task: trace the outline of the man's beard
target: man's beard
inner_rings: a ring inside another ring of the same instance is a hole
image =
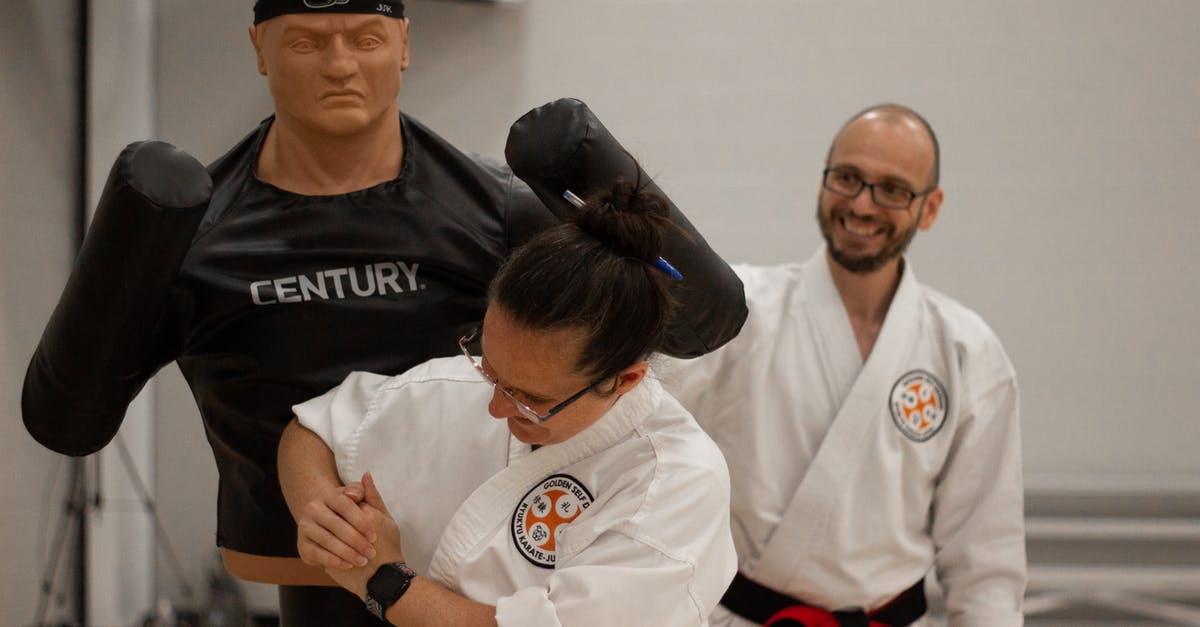
[[[849,272],[857,274],[867,274],[877,271],[888,262],[904,253],[915,236],[923,211],[923,206],[919,209],[917,217],[907,229],[897,232],[894,225],[884,224],[886,240],[884,246],[878,253],[871,255],[855,255],[837,247],[833,241],[832,232],[838,216],[848,211],[829,210],[827,218],[818,203],[817,217],[819,226],[832,259]]]

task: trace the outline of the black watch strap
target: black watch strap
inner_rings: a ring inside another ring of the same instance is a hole
[[[384,563],[367,582],[366,603],[367,609],[378,618],[386,622],[385,614],[388,608],[395,604],[411,585],[412,579],[416,576],[415,572],[403,562]]]

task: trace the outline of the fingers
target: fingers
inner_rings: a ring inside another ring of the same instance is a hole
[[[327,531],[310,523],[306,522],[298,524],[298,534],[297,547],[298,553],[304,563],[323,567],[332,570],[346,570],[365,564],[367,560]]]
[[[322,503],[326,509],[340,520],[326,519],[321,512],[321,508],[317,508],[313,513],[315,517],[319,517],[322,522],[328,520],[327,529],[335,533],[343,541],[363,549],[362,543],[371,544],[375,542],[377,538],[376,526],[371,517],[357,504],[361,499],[356,500],[340,492],[328,496]]]
[[[370,472],[364,474],[361,483],[364,496],[362,501],[387,515],[388,510]]]
[[[362,501],[364,497],[364,490],[362,482],[352,482],[342,487],[342,494],[352,500],[353,502],[358,503]]]
[[[304,562],[329,568],[349,568],[363,565],[377,553],[374,544],[376,540],[375,522],[367,512],[363,512],[355,502],[341,493],[339,489],[333,490],[322,499],[315,499],[306,506],[297,520],[297,549]]]

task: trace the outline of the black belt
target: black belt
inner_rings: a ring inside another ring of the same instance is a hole
[[[738,572],[720,601],[722,606],[741,617],[763,625],[783,609],[795,607],[811,607],[809,604],[756,583]],[[883,606],[869,613],[861,610],[841,610],[828,612],[841,627],[866,627],[873,623],[897,627],[909,625],[921,617],[928,610],[924,590],[924,581],[920,580]],[[801,624],[793,619],[790,623],[778,622],[781,627],[786,624]]]

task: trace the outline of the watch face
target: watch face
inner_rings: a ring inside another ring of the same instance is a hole
[[[378,617],[382,619],[387,609],[397,601],[408,588],[415,573],[403,563],[390,563],[382,565],[370,579],[367,584],[367,609]]]

